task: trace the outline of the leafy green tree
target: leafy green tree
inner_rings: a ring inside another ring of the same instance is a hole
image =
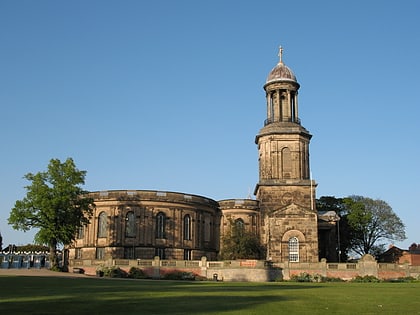
[[[384,244],[378,243],[383,240],[398,241],[406,240],[405,227],[401,219],[397,216],[389,205],[385,201],[377,199],[376,200],[361,196],[351,196],[343,199],[344,204],[347,210],[347,217],[348,223],[352,231],[351,250],[360,255],[369,254],[375,255],[379,252],[384,249]]]
[[[220,258],[224,260],[247,259],[260,259],[264,258],[265,254],[265,249],[261,244],[258,236],[250,232],[246,231],[242,221],[238,220],[234,221],[230,218],[230,225],[231,229],[229,233],[222,238],[222,249],[221,253]]]
[[[14,208],[11,211],[8,222],[14,229],[19,230],[27,231],[32,228],[39,229],[35,236],[35,243],[48,245],[50,249],[50,260],[52,269],[58,269],[58,264],[57,249],[58,245],[69,245],[74,239],[78,228],[88,224],[93,212],[94,205],[93,199],[86,196],[87,192],[80,187],[84,182],[86,171],[81,171],[77,169],[73,160],[69,158],[63,163],[57,159],[51,159],[49,163],[47,171],[34,174],[28,173],[23,177],[32,183],[25,187],[27,191],[26,197],[21,200],[16,201]]]

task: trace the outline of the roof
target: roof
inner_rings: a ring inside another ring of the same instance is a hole
[[[294,74],[290,68],[286,66],[283,62],[280,62],[272,69],[267,78],[266,83],[269,83],[277,81],[290,81],[297,82],[296,76]]]
[[[340,220],[340,218],[335,211],[318,211],[318,219],[329,222],[331,221],[335,222]]]
[[[297,80],[295,75],[291,69],[284,64],[282,59],[283,49],[284,48],[280,47],[279,54],[280,59],[279,60],[278,64],[272,69],[267,78],[266,83],[266,84],[269,83],[279,81],[290,81],[297,82]]]

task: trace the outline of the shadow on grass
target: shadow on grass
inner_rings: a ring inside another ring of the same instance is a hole
[[[233,283],[150,281],[88,278],[29,277],[0,277],[0,286],[2,290],[2,297],[0,301],[0,307],[2,313],[17,314],[87,314],[184,314],[188,313],[199,314],[217,314],[232,311],[247,313],[262,304],[279,303],[294,299],[290,294],[285,294],[284,291],[316,288],[320,286],[312,285],[277,284]]]

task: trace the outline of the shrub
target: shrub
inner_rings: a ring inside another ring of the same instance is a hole
[[[304,272],[298,275],[292,275],[290,281],[301,282],[318,282],[316,283],[325,282],[343,282],[344,280],[340,278],[328,277],[324,277],[319,274],[311,274]]]
[[[401,283],[410,283],[415,281],[417,280],[413,277],[401,277],[397,278],[389,279],[384,280],[384,282],[388,282]]]
[[[321,275],[317,274],[312,274],[314,275],[304,272],[303,273],[296,275],[292,275],[290,281],[301,282],[322,282],[323,277]]]
[[[57,272],[61,272],[62,271],[60,267],[58,266],[51,266],[50,270],[53,271]]]
[[[113,278],[127,278],[128,275],[127,272],[118,267],[113,266],[111,267],[103,267],[99,268],[96,272],[97,275],[102,277],[103,276]]]
[[[136,267],[131,267],[128,273],[128,277],[134,279],[145,279],[149,277],[144,273],[145,272],[141,269]]]
[[[164,275],[162,278],[166,280],[195,280],[195,274],[191,272],[187,272],[175,271],[174,272],[170,272]]]
[[[381,281],[381,280],[372,275],[367,275],[365,276],[357,276],[351,280],[351,282],[364,283],[377,283]]]

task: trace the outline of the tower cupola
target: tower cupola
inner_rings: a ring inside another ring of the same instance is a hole
[[[269,74],[265,83],[267,116],[264,122],[264,126],[256,137],[256,141],[260,152],[260,183],[271,182],[280,180],[308,180],[310,176],[309,163],[309,144],[311,137],[309,133],[301,124],[298,114],[298,91],[300,86],[293,71],[283,63],[283,47],[279,48],[279,61]]]
[[[275,123],[288,122],[300,124],[300,120],[298,116],[298,90],[300,86],[293,71],[283,63],[283,48],[281,46],[279,52],[279,63],[272,69],[267,78],[264,88],[266,92],[267,108],[267,118],[264,125]]]

